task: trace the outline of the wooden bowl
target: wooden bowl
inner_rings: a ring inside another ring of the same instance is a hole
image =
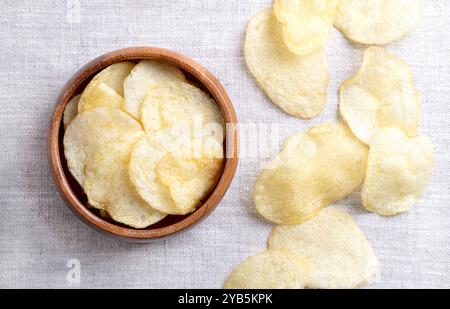
[[[199,222],[212,212],[221,200],[228,189],[236,170],[238,162],[238,142],[237,119],[233,106],[225,90],[216,78],[202,66],[193,60],[178,53],[165,49],[149,47],[135,47],[113,51],[99,57],[90,62],[78,71],[64,87],[59,95],[54,113],[51,121],[49,141],[49,159],[50,169],[60,194],[67,205],[75,214],[91,227],[97,230],[117,238],[134,241],[139,241],[143,242],[171,235],[188,228]],[[183,216],[169,216],[160,222],[145,229],[135,229],[101,217],[97,210],[87,207],[87,199],[83,191],[68,170],[63,149],[63,142],[64,130],[62,120],[64,110],[71,98],[80,93],[93,77],[100,71],[111,64],[123,61],[132,61],[136,62],[142,59],[155,60],[168,63],[176,66],[184,72],[189,80],[211,95],[218,105],[228,126],[224,145],[226,156],[222,174],[215,188],[203,201],[202,205],[193,213]]]

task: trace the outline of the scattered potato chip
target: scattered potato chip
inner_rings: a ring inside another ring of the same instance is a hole
[[[401,129],[410,136],[415,134],[419,124],[421,96],[415,87],[412,73],[407,64],[397,57],[386,52],[383,48],[371,47],[366,50],[362,67],[356,75],[343,83],[340,90],[340,112],[356,136],[365,143],[369,144],[376,130],[381,127],[392,126]]]
[[[303,289],[305,284],[307,271],[307,261],[285,250],[267,250],[249,258],[239,265],[229,276],[224,285],[224,289]]]
[[[140,197],[135,190],[130,181],[128,171],[128,164],[130,155],[135,142],[127,141],[122,141],[105,145],[94,153],[89,159],[86,165],[85,178],[83,187],[88,197],[89,204],[96,208],[106,211],[109,216],[116,221],[137,228],[145,228],[161,220],[166,216],[152,208],[144,201]]]
[[[405,35],[413,31],[418,25],[422,18],[422,0],[340,0],[336,16],[335,25],[349,39],[356,42],[366,44],[386,44],[399,39]]]
[[[124,105],[125,110],[131,115],[137,119],[139,119],[141,105],[146,95],[150,89],[156,86],[160,83],[168,81],[185,81],[185,75],[176,67],[168,64],[155,61],[146,60],[142,60],[134,68],[126,79],[124,83],[125,100]]]
[[[366,171],[368,152],[368,147],[363,144],[356,138],[345,124],[332,123],[317,125],[305,133],[299,133],[288,139],[283,150],[275,160],[270,169],[264,170],[257,180],[254,189],[254,202],[259,213],[268,220],[280,224],[297,224],[309,219],[314,216],[323,208],[350,195],[363,182]]]
[[[79,106],[79,112],[81,111],[80,109],[84,104],[84,99],[91,97],[91,92],[97,90],[97,84],[103,83],[113,90],[119,95],[123,97],[124,95],[124,88],[123,84],[126,77],[130,74],[131,70],[135,67],[135,64],[131,62],[119,62],[121,63],[116,63],[109,66],[96,75],[92,80],[86,87],[81,96]]]
[[[148,134],[138,142],[132,153],[129,166],[130,179],[141,197],[154,208],[166,214],[184,215],[193,211],[200,201],[212,188],[216,181],[222,165],[222,158],[212,157],[208,158],[203,156],[198,158],[185,151],[185,147],[166,131],[161,131],[154,134]],[[190,137],[186,136],[180,138],[190,142]]]
[[[77,116],[78,112],[78,103],[80,99],[81,95],[77,95],[70,100],[65,109],[63,115],[63,119],[64,129],[68,129],[67,128],[73,119]]]
[[[245,56],[248,67],[261,87],[272,101],[283,110],[291,115],[302,118],[313,118],[321,113],[327,100],[327,90],[329,79],[328,65],[323,49],[304,57],[300,57],[289,50],[283,40],[281,25],[276,18],[272,9],[266,9],[254,16],[248,26],[245,45]]]
[[[104,83],[99,83],[94,86],[89,93],[85,95],[83,101],[79,104],[78,108],[80,112],[86,111],[92,109],[99,107],[107,107],[116,108],[120,109],[123,104],[123,97],[121,96],[111,88]]]
[[[304,223],[297,225],[276,226],[269,237],[268,246],[269,250],[281,249],[288,250],[293,253],[306,258],[308,262],[308,274],[306,278],[306,286],[312,288],[354,288],[366,285],[373,281],[378,273],[378,262],[369,243],[350,215],[342,209],[329,208],[322,211],[314,218]]]
[[[283,25],[283,35],[285,43],[291,51],[300,56],[304,56],[312,53],[323,47],[328,39],[333,26],[337,8],[338,0],[274,0],[274,11],[278,19]]]
[[[199,133],[205,136],[199,136],[204,139],[211,135],[211,131],[207,128],[213,128],[213,135],[218,141],[222,142],[224,137],[224,119],[215,101],[204,92],[191,84],[184,82],[164,82],[152,89],[147,95],[142,104],[141,111],[141,122],[148,133],[176,126],[180,127],[180,130],[189,130],[194,134]],[[198,130],[201,132],[194,132]]]
[[[409,138],[400,130],[393,128],[385,128],[378,131],[374,138],[370,147],[367,172],[365,182],[363,186],[362,195],[363,204],[366,209],[380,215],[389,216],[410,210],[416,203],[425,190],[431,176],[433,164],[433,147],[431,142],[428,138],[421,136]]]
[[[70,171],[79,184],[83,186],[85,167],[90,155],[108,143],[112,142],[129,141],[134,141],[142,136],[144,132],[140,124],[126,113],[118,109],[100,107],[79,114],[67,128],[64,138],[64,146],[65,156]]]

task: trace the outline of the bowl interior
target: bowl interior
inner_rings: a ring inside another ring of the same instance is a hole
[[[68,188],[62,190],[71,207],[74,212],[80,212],[80,208],[83,207],[81,217],[90,225],[99,228],[103,232],[124,238],[131,238],[135,240],[142,240],[163,237],[177,232],[191,226],[201,220],[214,209],[227,190],[237,166],[237,156],[225,158],[220,175],[214,188],[202,201],[201,205],[192,213],[182,216],[170,215],[156,224],[144,229],[136,229],[101,216],[99,210],[87,207],[87,198],[81,187],[69,172],[63,149],[64,126],[61,120],[62,113],[59,118],[60,123],[58,131],[58,146],[60,163],[65,182]],[[227,123],[237,123],[236,116],[229,100],[217,80],[207,71],[191,60],[179,55],[161,58],[159,50],[143,49],[140,54],[127,56],[126,50],[121,53],[116,51],[116,57],[109,57],[96,59],[81,70],[74,79],[68,83],[59,103],[62,112],[71,98],[80,93],[97,73],[111,64],[123,61],[131,61],[136,62],[145,59],[164,61],[178,67],[185,75],[187,80],[210,95],[216,101]],[[225,154],[229,153],[226,136],[224,144]],[[232,144],[235,152],[238,148],[234,146],[237,141],[237,132],[235,132],[236,138]],[[81,213],[76,213],[79,217]]]

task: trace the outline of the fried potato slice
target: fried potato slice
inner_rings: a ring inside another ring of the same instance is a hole
[[[90,155],[110,142],[134,141],[142,136],[144,132],[140,124],[126,113],[118,109],[100,107],[79,114],[71,123],[66,130],[63,143],[65,155],[70,172],[81,186],[83,186],[85,168]]]
[[[268,245],[269,250],[278,250],[283,249],[306,258],[308,262],[308,273],[306,277],[306,286],[312,288],[327,288],[331,289],[342,288],[354,288],[366,285],[373,281],[378,273],[378,262],[371,246],[350,215],[342,209],[328,208],[321,211],[317,216],[306,222],[298,225],[283,225],[275,227],[269,238]]]
[[[285,250],[267,250],[249,258],[239,265],[228,277],[224,285],[224,289],[300,289],[304,288],[308,266],[306,260]]]
[[[385,128],[379,130],[375,136],[370,147],[366,179],[363,186],[362,195],[363,204],[366,209],[380,215],[389,216],[410,210],[417,202],[425,190],[431,176],[433,165],[433,147],[431,142],[428,138],[421,136],[409,138],[401,131],[395,128]]]
[[[173,200],[169,189],[158,181],[156,174],[156,167],[159,161],[169,152],[165,143],[161,141],[159,137],[147,134],[137,143],[131,155],[129,166],[129,175],[131,181],[139,195],[150,205],[154,208],[166,214],[181,214],[182,212],[176,205]]]
[[[156,165],[156,174],[158,182],[167,187],[175,204],[180,208],[189,211],[196,208],[204,197],[211,191],[218,180],[222,166],[222,158],[196,158],[188,159],[177,157],[170,153],[164,156]]]
[[[337,9],[338,0],[274,0],[274,11],[278,20],[283,24],[283,35],[285,43],[291,51],[300,56],[304,56],[312,53],[323,47],[329,38],[333,25]]]
[[[245,44],[245,58],[250,71],[270,99],[285,112],[293,116],[307,119],[315,117],[321,113],[326,103],[329,74],[326,56],[322,49],[307,56],[301,57],[291,52],[284,43],[281,24],[277,19],[272,9],[266,9],[254,16],[248,26]]]
[[[92,80],[86,87],[81,96],[79,106],[79,112],[81,112],[81,108],[84,104],[84,100],[90,97],[92,91],[97,91],[97,84],[103,83],[113,90],[119,95],[123,97],[124,95],[124,88],[123,84],[126,77],[130,74],[131,70],[135,67],[135,63],[129,62],[119,62],[121,63],[116,63],[109,66],[96,75]]]
[[[336,16],[335,25],[346,37],[352,41],[365,44],[386,44],[398,40],[415,29],[421,21],[422,17],[422,0],[340,0]]]
[[[191,139],[189,135],[174,136],[169,132],[164,130],[153,134],[148,134],[138,142],[132,153],[129,166],[130,179],[141,197],[154,208],[166,214],[183,215],[194,211],[202,199],[213,187],[221,171],[223,159],[223,150],[221,146],[216,148],[217,154],[207,157],[208,151],[198,157],[186,149],[190,148]]]
[[[402,130],[410,136],[414,135],[419,125],[421,94],[416,90],[412,73],[407,64],[399,58],[386,52],[382,47],[369,47],[364,54],[364,60],[361,68],[355,76],[342,83],[339,96],[340,104],[340,113],[357,137],[365,143],[369,144],[375,132],[381,127],[393,126]]]
[[[305,133],[299,133],[288,139],[282,151],[269,168],[264,170],[257,180],[253,192],[256,209],[265,218],[275,223],[282,224],[297,224],[309,219],[317,214],[321,209],[347,197],[363,183],[366,171],[368,152],[368,148],[357,139],[345,124],[333,123],[328,123],[315,126]]]
[[[140,195],[150,204],[157,209],[165,213],[182,215],[193,211],[214,186],[221,171],[223,159],[224,119],[214,100],[201,90],[185,82],[175,81],[161,83],[148,92],[141,106],[141,120],[149,136],[146,141],[141,141],[134,151],[130,164],[130,176]]]
[[[124,88],[125,98],[124,107],[126,111],[136,119],[140,119],[140,111],[141,105],[146,95],[150,89],[156,86],[160,83],[168,81],[185,81],[185,75],[176,67],[168,64],[155,61],[145,60],[141,60],[131,72],[124,82]]]
[[[122,96],[121,96],[111,88],[104,83],[99,83],[94,86],[88,94],[84,96],[84,100],[79,104],[78,108],[80,112],[86,111],[92,109],[99,107],[109,107],[118,109],[122,108],[123,102],[124,100]]]
[[[89,204],[96,208],[106,211],[111,218],[116,221],[130,226],[136,228],[145,228],[162,220],[166,215],[159,212],[151,207],[143,200],[139,196],[130,182],[128,171],[128,164],[131,152],[135,143],[130,140],[129,141],[113,142],[104,146],[93,154],[89,159],[86,166],[85,177],[83,188],[88,197]]]
[[[65,109],[63,115],[63,119],[64,129],[68,129],[67,128],[73,119],[77,116],[78,112],[78,105],[81,95],[77,95],[70,100]]]
[[[171,127],[177,126],[182,130],[189,130],[195,135],[201,134],[200,138],[215,137],[218,141],[222,142],[224,137],[224,130],[225,126],[223,117],[216,103],[211,97],[201,90],[191,84],[184,82],[163,82],[151,90],[147,95],[142,104],[141,111],[141,121],[146,131],[150,133],[160,130],[166,130]]]

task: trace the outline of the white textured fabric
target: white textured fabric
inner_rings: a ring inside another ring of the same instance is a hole
[[[334,120],[337,116],[337,89],[342,81],[353,74],[360,64],[363,47],[349,44],[338,31],[334,31],[327,48],[331,75],[328,105],[321,116],[311,121],[304,121],[288,116],[269,102],[248,72],[243,59],[243,41],[247,24],[252,15],[271,4],[271,0],[195,0],[112,1],[62,0],[23,1],[3,0],[0,6],[0,145],[2,152],[0,156],[0,287],[167,288],[220,288],[226,276],[237,263],[265,248],[267,236],[272,226],[256,214],[252,201],[251,188],[260,170],[260,159],[242,159],[232,187],[216,211],[197,227],[175,237],[149,244],[133,244],[111,239],[88,228],[70,212],[59,197],[49,173],[46,149],[49,120],[58,93],[63,85],[80,66],[104,52],[129,46],[150,45],[174,49],[199,61],[219,78],[229,93],[242,123],[282,124],[281,139],[320,122]],[[370,288],[437,288],[450,287],[450,71],[450,2],[446,0],[425,0],[424,24],[411,35],[387,48],[405,59],[411,66],[424,97],[421,131],[434,141],[436,164],[431,184],[415,209],[409,213],[390,218],[382,218],[364,211],[360,204],[359,192],[337,205],[351,212],[372,244],[381,264],[381,279]],[[78,259],[81,267],[81,283],[70,285],[66,279],[69,259]],[[261,130],[259,150],[263,152],[268,148]]]

